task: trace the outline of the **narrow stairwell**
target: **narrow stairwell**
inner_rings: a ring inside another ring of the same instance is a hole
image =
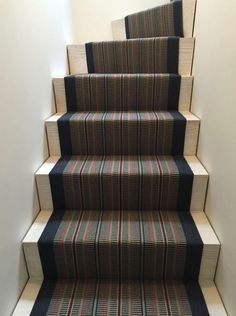
[[[37,316],[52,315],[88,315],[205,316],[224,316],[226,313],[213,281],[220,248],[220,244],[204,212],[204,203],[207,191],[208,175],[196,156],[200,120],[190,112],[193,79],[191,75],[194,45],[193,31],[195,0],[178,0],[149,10],[133,14],[123,19],[112,22],[114,41],[68,46],[68,53],[70,74],[62,78],[53,79],[57,112],[46,121],[50,157],[36,173],[36,177],[41,211],[23,241],[23,245],[30,278],[13,315]]]

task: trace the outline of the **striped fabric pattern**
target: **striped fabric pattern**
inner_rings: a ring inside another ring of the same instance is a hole
[[[68,112],[73,111],[169,111],[178,110],[179,97],[181,78],[179,75],[171,74],[90,74],[86,75],[76,75],[64,77],[67,105]]]
[[[44,281],[30,315],[34,316],[205,316],[209,315],[198,280],[203,271],[202,259],[206,260],[205,247],[190,211],[194,176],[193,171],[183,156],[185,143],[186,118],[178,112],[181,82],[179,71],[179,39],[183,36],[182,1],[177,0],[166,5],[127,16],[125,22],[127,41],[92,42],[85,45],[88,73],[64,77],[64,81],[67,111],[57,122],[62,156],[49,173],[53,211],[37,243]],[[183,96],[187,87],[181,90]]]
[[[63,115],[58,121],[58,126],[61,151],[62,155],[139,155],[183,155],[186,124],[186,118],[178,112],[110,112],[69,112]]]
[[[183,37],[183,30],[182,7],[182,1],[174,1],[174,2],[143,11],[134,14],[128,15],[125,19],[126,39],[136,38],[160,37],[167,36],[178,36]]]
[[[60,159],[52,170],[49,175],[54,207],[56,209],[103,210],[154,210],[189,211],[190,207],[192,190],[193,177],[193,173],[183,156],[117,156],[64,156]]]
[[[123,41],[93,42],[86,44],[86,53],[88,69],[88,73],[111,73],[115,74],[120,73],[128,73],[132,74],[137,73],[147,73],[151,74],[156,73],[173,73],[178,74],[179,39],[178,37],[162,37],[160,38],[134,39]]]
[[[53,213],[39,241],[39,250],[45,278],[114,279],[120,279],[124,280],[131,279],[176,280],[197,280],[201,262],[203,243],[190,213],[177,212],[135,211],[77,211],[58,211]]]
[[[160,282],[152,281],[128,281],[118,282],[107,280],[98,281],[88,280],[84,281],[68,280],[53,281],[47,280],[43,284],[31,314],[31,316],[37,316],[41,315],[49,316],[56,315],[65,316],[69,315],[80,316],[89,316],[93,315],[100,316],[170,316],[209,316],[200,287],[197,283]]]

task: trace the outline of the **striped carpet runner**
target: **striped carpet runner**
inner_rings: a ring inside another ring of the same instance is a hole
[[[76,156],[63,156],[57,163],[49,174],[54,209],[103,210],[157,210],[189,211],[190,207],[193,179],[193,175],[192,171],[184,158],[180,156]]]
[[[125,32],[127,40],[86,43],[85,51],[88,73],[65,76],[63,85],[66,110],[57,121],[51,121],[50,126],[61,153],[60,159],[48,165],[39,176],[38,188],[41,197],[48,196],[45,205],[53,205],[53,212],[46,208],[36,229],[37,237],[34,243],[27,244],[26,255],[29,259],[32,250],[34,254],[33,270],[45,277],[30,315],[35,316],[71,315],[86,316],[98,315],[117,316],[205,316],[210,315],[199,283],[200,275],[212,275],[219,250],[217,243],[211,245],[204,236],[205,221],[198,222],[191,208],[193,187],[196,208],[200,209],[204,201],[196,202],[196,197],[203,200],[203,195],[197,191],[196,183],[206,186],[206,179],[202,182],[201,173],[194,165],[190,167],[188,159],[184,157],[187,121],[185,116],[178,111],[182,78],[179,74],[179,51],[180,39],[183,35],[183,2],[178,0],[165,5],[130,15],[125,18]],[[211,263],[210,269],[206,271],[206,261]],[[39,232],[40,225],[44,228]]]
[[[182,5],[182,1],[177,0],[169,4],[163,5],[155,8],[129,15],[125,19],[126,39],[137,38],[160,37],[167,36],[183,36],[183,28]]]
[[[66,91],[67,108],[68,112],[87,111],[172,111],[177,111],[179,99],[181,80],[181,76],[174,74],[86,74],[81,75],[68,76],[64,78]]]
[[[121,153],[124,155],[183,155],[184,147],[186,124],[186,118],[177,111],[155,112],[107,112],[68,112],[61,117],[58,121],[58,128],[60,139],[61,154],[66,155],[120,155]]]
[[[178,74],[179,38],[180,37],[161,37],[159,38],[134,39],[127,41],[94,42],[86,44],[86,55],[89,73],[109,73],[113,74],[128,73],[132,74],[143,73],[163,73],[161,74],[170,73]]]
[[[34,305],[31,316],[48,315],[75,315],[87,316],[91,315],[104,316],[104,315],[141,316],[146,315],[153,316],[162,315],[160,316],[171,315],[186,316],[191,315],[202,316],[209,315],[199,285],[195,283],[163,282],[146,281],[142,282],[138,281],[127,281],[117,282],[104,280],[93,282],[89,280],[85,281],[77,281],[69,279],[57,281],[49,280],[44,282],[40,291],[39,298]]]
[[[203,244],[193,219],[189,212],[125,211],[79,211],[54,211],[39,241],[39,251],[45,278],[68,278],[91,279],[119,279],[124,280],[131,279],[136,280],[140,279],[151,280],[198,280],[203,248]]]

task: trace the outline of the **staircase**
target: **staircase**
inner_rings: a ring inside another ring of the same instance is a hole
[[[191,75],[194,45],[193,30],[195,7],[195,0],[178,0],[149,10],[130,15],[123,19],[112,22],[114,41],[68,46],[68,58],[70,74],[64,78],[53,79],[57,112],[46,121],[50,157],[36,173],[36,177],[41,211],[23,241],[23,246],[30,278],[14,311],[14,316],[75,315],[142,315],[150,316],[161,315],[225,316],[226,313],[214,283],[214,277],[220,248],[220,244],[204,212],[208,175],[196,156],[200,120],[190,112],[190,108],[193,79]]]

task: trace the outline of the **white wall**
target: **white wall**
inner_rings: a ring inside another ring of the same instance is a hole
[[[75,34],[78,43],[93,41],[106,40],[112,40],[112,35],[110,25],[111,20],[119,19],[124,17],[128,14],[153,7],[170,1],[168,0],[91,0],[78,0],[74,2],[72,11],[74,15],[73,18]]]
[[[66,43],[70,41],[71,33],[71,10],[70,1],[64,0],[0,0],[0,107],[1,111],[0,134],[1,161],[0,168],[0,302],[0,315],[5,316],[10,314],[27,279],[27,274],[21,249],[21,242],[39,208],[35,192],[34,173],[47,155],[47,149],[44,137],[44,119],[51,115],[52,107],[52,97],[51,78],[54,73],[66,74]]]
[[[195,29],[196,43],[194,66],[194,87],[192,111],[201,118],[201,126],[198,155],[200,159],[210,173],[210,182],[206,205],[206,212],[222,244],[222,248],[216,278],[216,282],[230,316],[236,316],[236,192],[236,165],[235,161],[236,149],[236,38],[236,0],[198,0]]]

